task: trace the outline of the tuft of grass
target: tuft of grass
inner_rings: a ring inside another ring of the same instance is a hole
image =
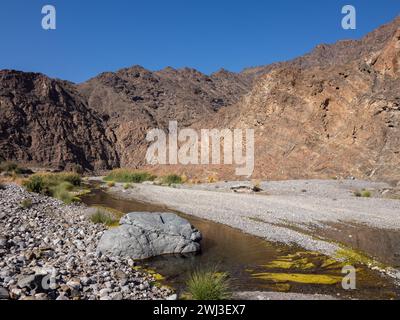
[[[81,178],[79,174],[73,173],[39,173],[33,175],[23,183],[23,184],[28,191],[54,197],[68,204],[72,203],[76,199],[72,193],[75,188],[81,185]]]
[[[110,188],[115,186],[115,182],[111,181],[110,180],[107,184],[108,187]]]
[[[58,173],[56,174],[52,174],[48,175],[48,179],[52,180],[57,183],[65,182],[69,182],[71,184],[75,187],[80,186],[82,182],[82,180],[81,176],[77,173]]]
[[[364,189],[360,191],[355,191],[354,194],[356,197],[360,197],[369,198],[373,195],[372,194],[370,191]]]
[[[108,226],[112,226],[116,224],[119,221],[114,218],[113,214],[107,211],[101,209],[97,209],[96,212],[91,215],[90,218],[91,221],[96,224],[103,224]]]
[[[185,174],[181,175],[182,184],[183,183],[187,183],[189,180],[188,176]]]
[[[69,182],[65,181],[55,186],[51,189],[52,196],[62,201],[67,204],[71,204],[74,200],[74,195],[70,192],[73,191],[74,186]]]
[[[367,190],[363,190],[365,191],[362,191],[361,196],[366,198],[370,198],[372,195],[373,194],[369,191]]]
[[[196,300],[225,300],[231,298],[231,293],[230,286],[227,273],[219,273],[214,269],[212,270],[204,271],[198,270],[193,272],[188,279],[186,284],[188,293],[191,299]]]
[[[178,184],[182,184],[183,182],[183,180],[181,176],[174,174],[169,174],[171,175],[167,175],[161,178],[161,183],[167,185]]]
[[[33,172],[29,169],[24,168],[13,162],[3,162],[1,163],[0,164],[0,172],[4,172],[10,175],[19,175],[32,174]]]
[[[130,169],[115,169],[110,172],[104,179],[106,181],[113,181],[121,183],[141,183],[145,181],[154,181],[156,177],[156,176],[153,175],[147,172],[142,172]]]
[[[45,190],[45,183],[43,177],[39,175],[32,175],[28,180],[23,183],[24,187],[30,192],[39,193],[43,193]]]
[[[21,202],[20,207],[24,209],[28,209],[32,207],[32,203],[31,199],[25,199]]]
[[[124,184],[123,188],[126,190],[132,188],[132,184],[128,183],[127,183],[125,184]]]

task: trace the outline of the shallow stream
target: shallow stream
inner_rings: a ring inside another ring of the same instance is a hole
[[[377,271],[373,271],[362,265],[356,265],[357,271],[357,289],[349,291],[342,289],[342,271],[343,264],[335,261],[326,256],[313,252],[305,251],[300,248],[272,243],[224,225],[184,214],[159,206],[132,200],[117,199],[109,194],[98,186],[89,194],[82,197],[82,201],[89,206],[100,206],[113,209],[123,213],[138,212],[174,212],[190,221],[196,228],[200,230],[203,236],[201,253],[196,255],[178,256],[173,255],[157,257],[140,262],[143,268],[153,270],[164,277],[164,283],[172,286],[182,292],[185,286],[185,281],[192,270],[217,267],[222,271],[229,273],[232,287],[236,290],[245,291],[270,291],[327,294],[345,298],[388,299],[400,297],[399,290],[392,279],[385,277]]]

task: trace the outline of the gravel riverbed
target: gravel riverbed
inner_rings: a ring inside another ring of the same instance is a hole
[[[89,219],[90,208],[80,205],[74,205],[68,206],[55,199],[29,193],[19,186],[9,185],[0,190],[0,299],[43,300],[53,299],[60,300],[77,300],[81,299],[96,300],[115,300],[160,299],[171,298],[172,293],[170,289],[155,285],[155,280],[150,274],[132,269],[136,263],[129,259],[120,259],[103,256],[96,253],[96,246],[105,229],[102,225],[92,223]]]
[[[358,198],[354,195],[355,191],[366,189],[380,195],[391,187],[385,183],[381,183],[352,180],[300,180],[296,181],[263,182],[259,185],[263,190],[263,194],[245,194],[232,192],[231,188],[239,185],[246,186],[251,186],[251,182],[220,182],[212,184],[188,185],[179,185],[172,187],[159,186],[148,184],[136,184],[133,189],[124,190],[120,183],[108,191],[119,197],[135,199],[167,206],[178,211],[231,226],[250,234],[258,236],[270,241],[284,243],[290,245],[295,244],[308,250],[318,251],[331,256],[335,255],[339,247],[337,243],[314,237],[312,233],[313,228],[328,228],[331,223],[343,223],[364,225],[373,228],[391,230],[400,232],[400,201],[373,197],[369,198]]]

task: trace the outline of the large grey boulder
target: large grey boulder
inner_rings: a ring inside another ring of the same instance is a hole
[[[200,251],[200,244],[201,236],[200,232],[196,229],[186,220],[172,213],[147,213],[139,212],[137,213],[130,213],[120,219],[120,226],[106,231],[101,238],[97,247],[97,251],[103,254],[114,256],[129,257],[133,259],[144,259],[155,256],[167,254],[182,254]]]

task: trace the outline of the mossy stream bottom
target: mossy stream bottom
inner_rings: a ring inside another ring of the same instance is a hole
[[[357,270],[356,279],[357,289],[349,291],[342,288],[342,270],[343,264],[321,254],[304,250],[296,247],[270,243],[257,237],[249,235],[227,226],[177,212],[181,216],[189,220],[196,228],[200,230],[203,236],[201,253],[196,255],[177,256],[173,255],[157,257],[140,262],[141,267],[154,270],[164,277],[164,283],[175,288],[180,292],[184,291],[187,277],[193,270],[211,267],[217,265],[220,270],[230,274],[233,289],[239,291],[274,291],[333,295],[339,298],[372,299],[399,299],[400,291],[391,278],[385,276],[362,265],[354,265]],[[91,193],[82,197],[82,201],[90,206],[104,206],[124,213],[141,211],[146,212],[175,211],[151,204],[130,200],[118,199],[100,189],[93,189]]]

